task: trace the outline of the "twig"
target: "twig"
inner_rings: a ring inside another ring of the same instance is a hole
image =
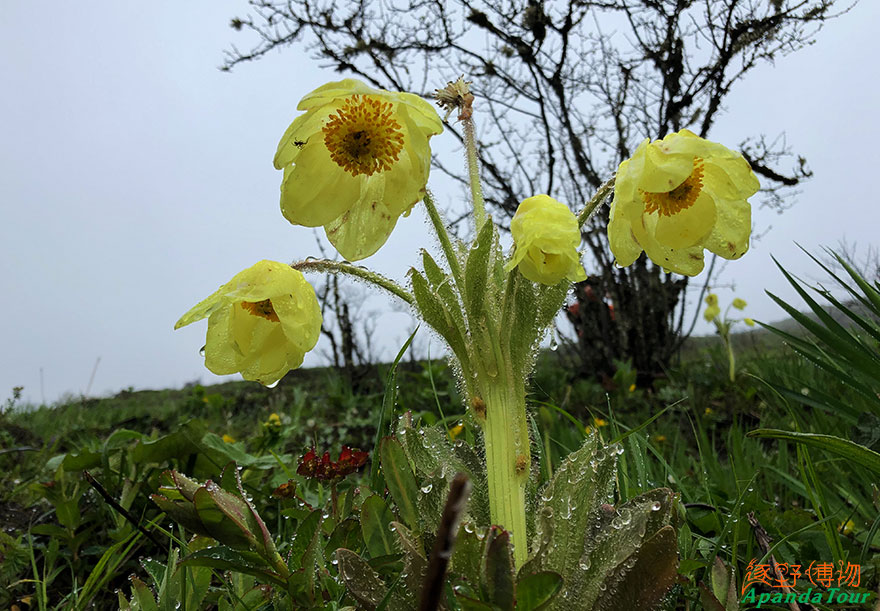
[[[449,492],[427,568],[426,579],[420,602],[419,611],[436,611],[440,604],[446,572],[458,531],[458,525],[465,508],[470,493],[471,485],[466,475],[462,473],[458,473],[451,482]]]
[[[769,558],[774,574],[779,582],[783,587],[787,586],[788,582],[781,573],[777,562],[774,556],[769,553],[771,539],[768,533],[759,523],[753,512],[747,512],[747,518],[754,532],[755,537],[759,547],[765,555],[769,554]],[[792,611],[801,611],[801,607],[794,600],[787,604]],[[808,604],[807,609],[814,609]]]
[[[82,474],[85,480],[118,512],[128,521],[157,546],[162,549],[165,545],[159,541],[152,532],[147,530],[124,508],[118,503],[96,479],[85,469]]]

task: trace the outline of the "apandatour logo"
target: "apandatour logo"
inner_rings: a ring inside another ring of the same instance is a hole
[[[764,604],[809,603],[832,604],[859,604],[867,601],[872,593],[852,591],[860,586],[861,565],[841,562],[837,568],[830,562],[813,562],[802,572],[802,565],[785,563],[760,564],[753,558],[748,565],[743,582],[741,604],[760,609]],[[808,581],[813,585],[804,591],[795,591],[798,581]]]

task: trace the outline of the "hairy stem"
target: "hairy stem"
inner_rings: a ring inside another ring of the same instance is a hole
[[[592,198],[587,202],[585,206],[577,216],[578,226],[582,228],[598,210],[609,194],[613,189],[616,175],[612,177],[600,186]]]
[[[410,305],[415,305],[415,299],[410,293],[390,279],[368,269],[348,263],[321,259],[309,259],[292,263],[290,267],[302,272],[323,272],[353,276],[365,281],[392,294]]]

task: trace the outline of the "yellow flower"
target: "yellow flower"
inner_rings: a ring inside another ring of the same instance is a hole
[[[740,298],[735,298],[732,303],[733,307],[739,310],[743,310],[747,305],[746,301]]]
[[[715,293],[710,293],[704,298],[704,302],[709,306],[718,306],[718,297]]]
[[[658,443],[662,443],[666,442],[667,439],[665,435],[654,435],[653,437],[654,441]]]
[[[629,387],[629,392],[631,393],[635,391],[637,387],[635,383],[632,383]]]
[[[576,218],[567,206],[546,195],[536,195],[521,202],[511,222],[511,232],[515,245],[515,249],[511,259],[504,267],[507,272],[517,265],[523,276],[532,281],[550,285],[556,284],[565,278],[573,282],[586,280],[586,274],[581,264],[577,249],[580,244],[581,237]]]
[[[281,419],[279,415],[277,415],[279,414],[272,412],[268,418],[267,423],[271,425],[278,426],[282,425],[281,424]]]
[[[449,430],[449,434],[453,440],[454,439],[463,431],[463,425],[459,424]]]
[[[236,440],[231,436],[227,434],[223,434],[222,438],[223,442],[224,442],[228,444],[235,443]]]
[[[601,418],[595,418],[594,421],[595,426],[600,428],[608,425],[607,421]]]
[[[713,321],[720,313],[720,307],[716,305],[709,305],[704,311],[703,315],[705,320],[709,322]]]
[[[751,327],[755,326],[755,322],[753,319],[749,318],[744,318],[744,322],[747,326]]]
[[[749,198],[760,186],[749,165],[741,155],[721,145],[707,141],[684,129],[653,142],[644,139],[630,159],[621,162],[617,173],[608,229],[610,245],[618,264],[626,266],[634,262],[644,250],[650,259],[665,270],[691,276],[697,275],[703,268],[703,248],[727,259],[738,259],[748,250],[751,225]]]
[[[185,314],[175,325],[177,329],[208,316],[208,329],[204,351],[206,367],[215,374],[223,375],[241,372],[244,379],[257,381],[267,386],[276,382],[290,370],[301,366],[305,353],[314,347],[319,337],[322,320],[321,311],[313,289],[300,272],[282,263],[264,260],[237,274],[228,282]]]
[[[844,536],[848,536],[852,534],[855,526],[855,523],[851,520],[849,520],[840,524],[838,529]]]
[[[347,79],[327,84],[306,95],[296,109],[306,112],[295,119],[281,139],[274,160],[275,168],[285,170],[281,191],[281,208],[284,215],[292,224],[312,227],[323,226],[330,241],[347,260],[359,260],[372,255],[385,243],[401,215],[408,215],[413,205],[424,196],[430,167],[429,137],[442,132],[442,122],[431,105],[416,95],[375,89],[357,80]]]
[[[704,410],[704,415],[711,415],[713,412],[712,408],[708,407],[707,406]]]

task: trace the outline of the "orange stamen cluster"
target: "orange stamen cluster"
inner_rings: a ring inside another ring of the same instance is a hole
[[[342,107],[333,115],[322,129],[324,136],[324,142],[333,161],[353,176],[372,174],[390,169],[398,159],[404,144],[404,137],[401,125],[392,117],[393,105],[378,98],[360,95],[353,95],[345,100]]]
[[[651,213],[657,211],[661,215],[671,216],[692,206],[698,198],[703,186],[702,182],[704,169],[703,160],[698,157],[694,157],[694,170],[681,184],[670,191],[658,193],[641,191],[642,196],[646,204],[645,213]]]
[[[280,319],[274,309],[270,299],[266,299],[258,302],[249,302],[245,301],[241,302],[241,307],[250,313],[250,314],[264,318],[272,322],[280,322]]]

